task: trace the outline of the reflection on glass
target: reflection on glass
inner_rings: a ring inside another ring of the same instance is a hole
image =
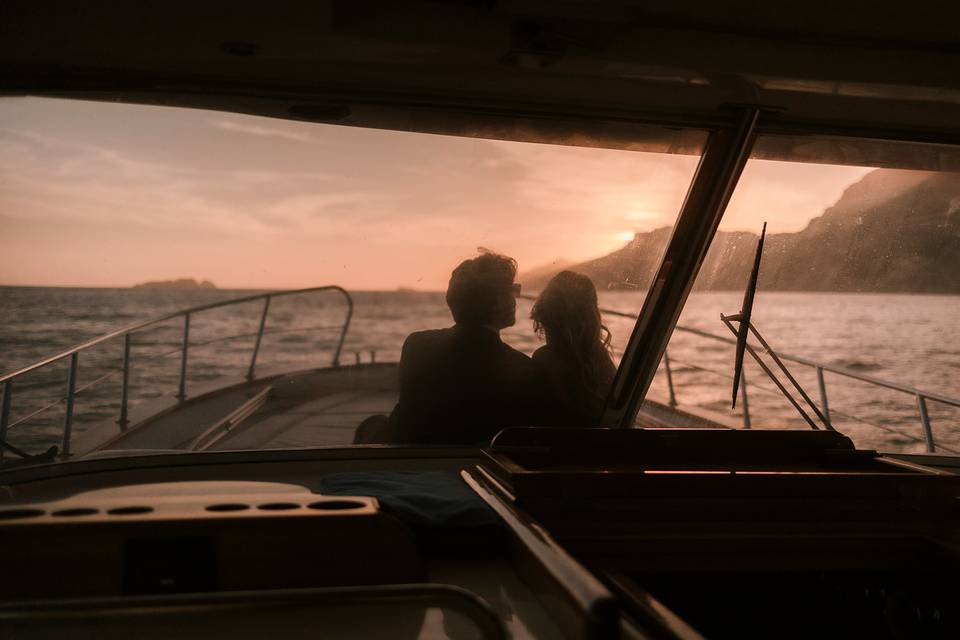
[[[0,300],[7,313],[0,335],[0,372],[8,373],[119,327],[188,308],[268,290],[338,284],[353,293],[353,315],[338,363],[397,363],[406,337],[417,331],[448,327],[453,323],[444,293],[455,266],[488,250],[514,258],[523,292],[534,296],[563,268],[586,274],[598,288],[600,304],[638,311],[699,158],[692,156],[407,133],[295,122],[213,112],[101,103],[17,98],[0,101],[0,174],[0,222],[4,230]],[[71,435],[78,441],[95,430],[147,448],[161,445],[140,435],[119,434],[118,419],[128,408],[130,425],[186,397],[187,401],[246,378],[331,366],[347,308],[337,294],[321,293],[272,300],[265,312],[263,299],[191,314],[188,331],[182,315],[135,333],[130,343],[126,409],[122,408],[124,363],[122,336],[79,354]],[[7,439],[35,452],[63,442],[70,358],[16,380]],[[270,446],[347,445],[364,414],[389,412],[396,398],[385,392],[355,405],[333,403],[318,419],[326,430],[287,429]],[[530,320],[531,299],[520,298],[514,321],[500,335],[511,348],[528,356],[544,344]],[[622,348],[631,330],[629,320],[607,320],[614,350]],[[194,441],[165,426],[164,449]],[[235,448],[266,446],[263,441],[238,435],[228,443]]]
[[[955,369],[960,322],[960,174],[783,163],[752,160],[747,167],[705,261],[669,347],[670,377],[664,362],[648,398],[669,405],[670,383],[678,406],[737,427],[745,425],[742,407],[731,413],[729,393],[733,368],[733,347],[727,342],[707,336],[702,331],[728,340],[733,337],[720,321],[720,314],[738,313],[762,222],[769,222],[752,322],[779,354],[790,356],[785,363],[819,407],[825,396],[832,424],[864,448],[918,452],[929,450],[914,390],[960,398]],[[806,424],[749,356],[744,370],[748,381],[749,424],[753,428],[807,428]],[[960,450],[960,433],[953,427],[960,416],[956,407],[926,399],[935,449],[950,452]],[[873,384],[867,377],[889,381],[896,389]]]

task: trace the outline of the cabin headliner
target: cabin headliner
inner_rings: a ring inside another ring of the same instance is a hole
[[[935,169],[960,169],[955,146],[960,144],[960,45],[954,29],[960,21],[960,4],[923,0],[911,3],[909,13],[900,5],[816,1],[760,4],[693,0],[665,3],[600,2],[331,0],[308,3],[241,3],[226,11],[216,3],[76,3],[15,0],[0,6],[0,94],[43,95],[206,108],[304,120],[393,129],[696,154],[703,139],[689,131],[727,125],[737,105],[758,105],[764,109],[755,157]]]

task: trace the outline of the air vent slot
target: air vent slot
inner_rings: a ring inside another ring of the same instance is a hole
[[[316,510],[341,510],[360,509],[366,506],[363,502],[352,500],[326,500],[312,503],[308,505],[308,508]]]
[[[248,510],[250,505],[239,503],[221,503],[207,506],[205,510],[212,512],[232,512]]]
[[[120,507],[111,509],[106,512],[110,515],[119,515],[123,516],[128,515],[139,515],[153,512],[153,508],[148,506],[129,506],[125,507]]]
[[[45,511],[38,509],[11,509],[0,511],[0,520],[8,520],[30,518],[44,515]]]
[[[259,509],[271,511],[292,510],[301,508],[300,504],[289,502],[273,502],[271,503],[266,503],[258,506]]]

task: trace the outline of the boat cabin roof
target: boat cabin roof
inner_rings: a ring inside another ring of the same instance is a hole
[[[239,11],[203,4],[76,6],[55,2],[7,2],[0,11],[0,91],[7,95],[47,95],[215,109],[294,119],[403,130],[697,154],[704,140],[691,130],[707,130],[733,122],[737,105],[755,105],[763,110],[753,157],[947,170],[960,168],[954,144],[960,143],[960,54],[954,31],[960,14],[957,4],[920,0],[909,7],[812,0],[795,4],[685,1],[668,3],[495,1],[415,2],[329,0],[309,3],[252,4]]]

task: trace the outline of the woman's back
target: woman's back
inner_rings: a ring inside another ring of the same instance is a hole
[[[535,302],[531,314],[536,332],[545,338],[547,344],[536,351],[532,358],[549,384],[551,411],[550,422],[558,425],[581,426],[596,426],[615,373],[615,368],[609,354],[610,333],[602,324],[594,285],[585,275],[563,270],[551,280]]]
[[[595,375],[591,380],[583,380],[576,370],[576,361],[560,352],[552,345],[544,345],[533,354],[533,361],[546,383],[549,395],[548,420],[549,426],[596,426],[604,407],[606,396],[612,384],[616,369],[606,350],[598,349],[599,353],[595,356],[599,365]]]

